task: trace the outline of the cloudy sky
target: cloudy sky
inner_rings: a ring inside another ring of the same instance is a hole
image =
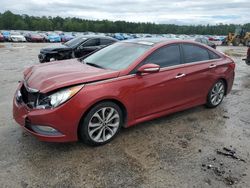
[[[136,22],[172,23],[181,25],[192,24],[207,24],[230,23],[235,23],[239,24],[250,23],[250,0],[195,0],[191,1],[183,0],[2,0],[0,8],[0,12],[2,13],[7,10],[20,14],[25,14],[39,16],[51,16],[72,17],[76,17],[88,19],[98,20],[106,19],[115,21],[116,20],[122,20]]]

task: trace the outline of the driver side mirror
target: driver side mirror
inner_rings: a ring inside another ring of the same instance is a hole
[[[154,73],[159,72],[160,68],[160,66],[156,64],[149,63],[149,64],[142,65],[142,66],[138,68],[137,72],[140,73]]]

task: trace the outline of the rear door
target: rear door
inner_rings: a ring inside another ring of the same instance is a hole
[[[214,72],[217,66],[217,59],[221,57],[209,50],[204,47],[194,44],[182,44],[183,61],[184,65],[186,68],[186,75],[187,93],[191,103],[196,103],[206,102],[206,98],[210,89],[214,82]]]
[[[144,116],[159,112],[176,107],[185,103],[186,99],[186,89],[185,80],[186,70],[182,66],[181,62],[182,62],[180,51],[180,46],[177,44],[162,47],[151,54],[146,59],[140,66],[143,64],[153,63],[161,66],[160,72],[140,75],[136,75],[136,82],[138,83],[138,87],[135,93],[136,101],[136,118],[140,118]]]

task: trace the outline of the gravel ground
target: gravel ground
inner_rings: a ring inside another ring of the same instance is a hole
[[[227,96],[222,104],[217,109],[208,109],[203,106],[196,107],[185,111],[144,123],[128,129],[123,129],[116,139],[104,146],[94,148],[86,146],[79,142],[63,144],[47,143],[41,142],[32,136],[22,131],[12,118],[12,98],[18,83],[22,78],[22,72],[25,68],[38,63],[38,56],[39,49],[49,44],[37,44],[23,43],[19,44],[4,43],[0,45],[0,123],[0,187],[126,187],[246,187],[250,186],[250,140],[250,67],[241,60],[246,52],[246,47],[218,47],[218,50],[231,54],[236,62],[236,76],[232,92]],[[227,148],[236,152],[235,156],[241,159],[236,159],[231,157],[218,154],[217,150],[225,152]]]

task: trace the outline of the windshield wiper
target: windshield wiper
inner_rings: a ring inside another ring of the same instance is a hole
[[[85,64],[99,68],[105,69],[103,67],[94,63],[86,62],[85,63]]]

